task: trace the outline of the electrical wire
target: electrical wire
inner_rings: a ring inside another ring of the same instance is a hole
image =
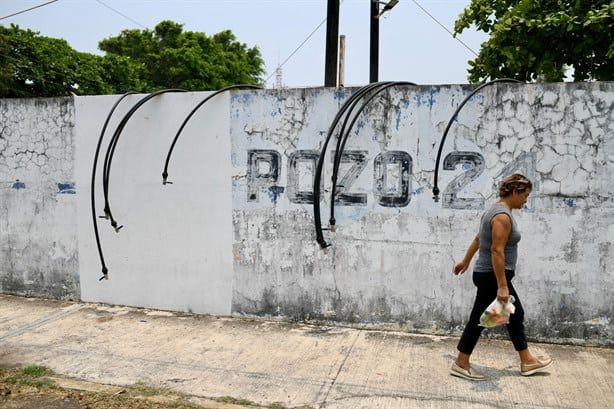
[[[453,32],[452,32],[440,22],[430,13],[421,5],[415,0],[412,0],[416,5],[434,21],[453,37],[455,39],[477,57],[479,53],[477,53],[465,43],[461,40],[459,38],[455,37]]]
[[[277,68],[280,68],[284,66],[300,49],[322,26],[327,20],[326,16],[316,27],[290,54],[281,64],[279,64]],[[276,74],[276,70],[275,70],[265,79],[265,83],[269,81],[268,80],[272,78],[272,76]],[[341,0],[339,4],[340,5],[344,2]]]
[[[327,18],[325,18],[307,37],[304,41],[300,43],[298,47],[297,46],[293,52],[280,64],[279,63],[278,68],[280,68],[288,62],[299,50],[319,29],[327,20]],[[266,78],[265,83],[274,75],[275,75],[276,71],[274,70],[272,74],[271,74]]]
[[[3,20],[20,14],[48,5],[58,1],[59,0],[52,0],[47,2],[30,8],[17,12],[11,14],[6,16],[0,17],[0,20]]]
[[[102,1],[100,0],[96,0],[98,3],[112,11],[128,20],[144,29],[148,28],[137,21],[133,19],[119,11],[113,8]]]

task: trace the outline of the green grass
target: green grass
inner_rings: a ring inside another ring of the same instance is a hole
[[[14,385],[18,385],[34,387],[40,389],[49,389],[57,387],[52,381],[45,379],[39,379],[47,375],[51,375],[53,372],[49,369],[42,366],[34,365],[23,368],[18,371],[10,371],[7,369],[2,369],[0,372],[0,377],[3,378],[3,382]]]
[[[22,373],[29,376],[34,377],[40,377],[48,375],[51,375],[53,372],[49,369],[43,366],[36,365],[32,365],[22,369]]]
[[[225,396],[218,398],[217,401],[230,404],[246,406],[253,406],[256,404],[255,403],[249,400],[245,399],[239,399],[228,396]]]
[[[93,409],[103,408],[108,409],[116,409],[129,407],[150,408],[155,408],[159,407],[183,409],[201,409],[202,406],[188,402],[186,396],[161,388],[151,387],[141,383],[137,383],[116,394],[92,393],[85,393],[84,398]],[[46,376],[54,375],[53,371],[43,366],[37,365],[32,365],[22,368],[0,368],[0,385],[11,385],[32,387],[38,389],[39,393],[56,394],[64,390]],[[246,399],[224,396],[216,399],[218,402],[240,406],[264,408],[269,409],[291,409],[281,403],[276,402],[266,406],[259,405]],[[157,403],[148,400],[155,397],[169,398],[163,403]],[[315,409],[310,406],[301,406],[292,409]]]

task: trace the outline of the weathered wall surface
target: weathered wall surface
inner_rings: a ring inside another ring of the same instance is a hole
[[[515,284],[527,313],[529,336],[538,339],[613,344],[614,252],[614,184],[610,175],[614,169],[614,83],[499,85],[487,87],[468,101],[451,127],[443,152],[438,184],[442,192],[440,203],[432,201],[433,172],[441,135],[456,108],[472,89],[465,86],[395,87],[372,100],[355,123],[342,154],[338,181],[342,191],[335,204],[336,231],[324,231],[324,239],[332,245],[323,251],[315,240],[312,181],[331,121],[352,92],[327,89],[239,91],[221,95],[201,108],[188,122],[176,146],[169,168],[171,185],[162,186],[161,175],[169,145],[185,117],[208,93],[165,94],[154,98],[136,112],[123,130],[113,159],[109,190],[114,217],[125,227],[117,234],[104,219],[96,219],[110,279],[99,281],[101,266],[93,231],[90,188],[93,160],[100,131],[117,96],[33,101],[1,101],[3,132],[0,141],[2,180],[0,277],[3,292],[61,297],[202,313],[264,315],[333,320],[430,332],[458,330],[466,319],[474,294],[470,274],[456,278],[450,271],[475,234],[480,213],[496,199],[495,181],[513,171],[524,172],[536,186],[526,209],[516,214],[523,235]],[[110,138],[124,114],[144,96],[131,96],[122,101],[110,121],[100,155],[95,188],[96,216],[103,214],[102,161]],[[321,208],[323,225],[328,225],[334,138],[326,149],[322,181]],[[44,165],[21,166],[20,152],[34,162],[37,141],[50,131],[56,135]],[[20,111],[37,120],[16,120]],[[46,288],[30,277],[45,277]],[[31,257],[19,257],[26,248]]]
[[[0,289],[3,293],[71,299],[79,299],[80,291],[78,271],[77,228],[74,218],[76,210],[74,170],[75,157],[74,136],[74,106],[70,99],[24,99],[20,100],[0,100]]]
[[[345,147],[346,156],[339,175],[346,199],[335,205],[336,232],[324,232],[325,240],[333,245],[323,251],[316,247],[311,204],[304,201],[328,127],[347,95],[328,90],[308,90],[273,93],[250,99],[233,100],[231,129],[234,182],[233,196],[234,256],[233,312],[331,319],[360,323],[398,323],[408,328],[428,331],[458,328],[466,318],[474,294],[470,276],[456,278],[450,273],[455,260],[460,260],[476,231],[481,210],[497,199],[494,181],[517,170],[534,180],[535,189],[527,209],[516,214],[523,233],[516,283],[525,307],[531,336],[545,338],[612,339],[613,293],[612,245],[614,230],[612,165],[614,157],[613,120],[614,87],[610,84],[497,85],[484,90],[469,101],[452,126],[443,153],[444,163],[439,182],[443,199],[439,204],[432,200],[433,169],[441,135],[455,109],[470,91],[462,87],[401,87],[374,99],[358,120]],[[326,225],[329,215],[333,143],[324,162],[322,217]]]

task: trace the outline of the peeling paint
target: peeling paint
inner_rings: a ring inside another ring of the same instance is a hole
[[[447,334],[461,329],[474,291],[470,278],[450,275],[451,266],[463,255],[485,207],[497,199],[497,181],[512,172],[524,172],[535,184],[526,209],[515,214],[523,235],[516,278],[532,336],[541,340],[564,340],[609,345],[614,336],[612,303],[613,293],[614,157],[614,83],[572,83],[568,84],[499,84],[474,95],[453,122],[443,151],[438,183],[446,199],[436,204],[431,197],[435,161],[442,132],[459,104],[475,87],[455,85],[393,88],[373,99],[360,116],[342,153],[335,197],[330,198],[335,135],[324,154],[320,199],[323,224],[328,225],[333,203],[335,227],[322,233],[332,246],[322,251],[315,241],[312,184],[327,132],[334,116],[355,89],[240,90],[216,105],[216,117],[195,116],[193,142],[184,152],[181,180],[158,196],[158,163],[174,127],[194,104],[195,94],[171,96],[145,109],[118,157],[118,174],[126,184],[115,187],[122,214],[131,223],[129,234],[105,236],[105,245],[116,250],[111,262],[117,275],[100,284],[90,271],[98,269],[91,233],[74,220],[89,212],[87,187],[95,135],[114,97],[0,101],[0,173],[5,181],[0,187],[0,291],[26,295],[77,298],[86,287],[88,300],[197,311],[276,316]],[[139,157],[138,165],[126,158]],[[215,298],[215,304],[199,302]]]
[[[74,185],[70,183],[58,183],[57,185],[59,194],[76,194],[76,191]]]
[[[527,295],[521,294],[529,322],[545,314],[549,316],[548,328],[539,323],[537,333],[557,339],[585,334],[594,342],[604,342],[611,325],[589,327],[577,322],[587,316],[586,303],[594,305],[591,309],[605,309],[593,292],[598,291],[601,299],[614,296],[609,288],[595,284],[598,270],[612,279],[605,260],[613,261],[609,250],[598,256],[592,243],[604,228],[596,222],[614,217],[614,201],[609,173],[614,161],[605,159],[606,134],[614,93],[595,95],[604,84],[584,85],[588,92],[573,96],[575,86],[544,85],[503,85],[473,96],[464,113],[453,122],[447,153],[466,160],[453,161],[442,172],[440,183],[444,190],[456,185],[452,201],[434,204],[430,192],[434,159],[441,130],[456,106],[447,103],[471,92],[469,88],[440,87],[394,90],[366,109],[348,140],[348,151],[366,151],[367,167],[351,187],[345,186],[343,191],[366,195],[359,206],[338,205],[335,209],[336,229],[323,232],[333,247],[309,255],[303,251],[314,246],[310,219],[297,226],[295,215],[311,209],[287,199],[282,191],[269,214],[265,200],[257,207],[244,207],[240,196],[234,196],[234,224],[252,220],[257,225],[267,225],[266,219],[276,220],[276,234],[259,235],[255,242],[244,229],[235,229],[242,251],[253,256],[237,258],[235,274],[244,279],[236,281],[233,312],[262,314],[262,310],[250,308],[241,298],[257,299],[258,288],[275,288],[276,309],[284,316],[353,323],[394,323],[422,331],[443,331],[462,326],[464,316],[450,312],[465,307],[467,294],[472,294],[470,279],[459,284],[458,295],[440,309],[441,298],[450,291],[448,268],[463,254],[483,208],[498,197],[496,182],[509,173],[522,172],[534,181],[534,190],[526,209],[517,216],[523,232],[523,258],[517,275],[519,281],[531,277],[531,288]],[[265,146],[279,153],[282,169],[293,154],[288,142],[311,153],[322,144],[305,130],[283,134],[283,122],[267,124],[267,135],[278,135],[278,140],[267,137],[243,145],[241,135],[233,132],[233,152]],[[391,209],[377,204],[377,192],[398,196],[401,186],[392,181],[401,179],[396,168],[388,168],[388,181],[377,179],[384,168],[376,158],[393,150],[411,158],[409,201]],[[312,127],[324,129],[334,113],[319,107],[329,90],[321,90],[306,106]],[[326,160],[321,211],[325,225],[330,211],[330,168]],[[558,311],[546,312],[541,295],[556,287],[560,294]],[[544,284],[544,278],[563,273],[571,278],[562,286]],[[306,235],[297,237],[286,226],[300,227]],[[289,181],[280,176],[273,186],[282,188]],[[235,190],[242,191],[242,179],[236,178]],[[234,162],[238,177],[244,164]],[[239,124],[249,122],[249,116],[238,117]],[[293,267],[283,266],[290,253]],[[301,265],[309,265],[309,274],[302,273]],[[470,175],[480,162],[482,171]],[[592,235],[584,234],[589,224]],[[574,98],[585,99],[569,105]],[[312,296],[297,296],[301,291]],[[291,217],[294,222],[280,222]],[[410,117],[412,126],[405,125]]]

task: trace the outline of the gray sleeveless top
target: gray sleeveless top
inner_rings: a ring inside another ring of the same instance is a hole
[[[493,271],[491,250],[492,244],[492,229],[491,222],[492,218],[498,214],[504,213],[509,216],[512,225],[508,240],[504,249],[505,265],[505,270],[515,270],[517,259],[517,245],[521,238],[521,235],[516,222],[513,217],[510,210],[502,204],[496,203],[483,213],[480,223],[479,230],[479,247],[478,258],[474,267],[474,271],[479,272],[489,272]]]

